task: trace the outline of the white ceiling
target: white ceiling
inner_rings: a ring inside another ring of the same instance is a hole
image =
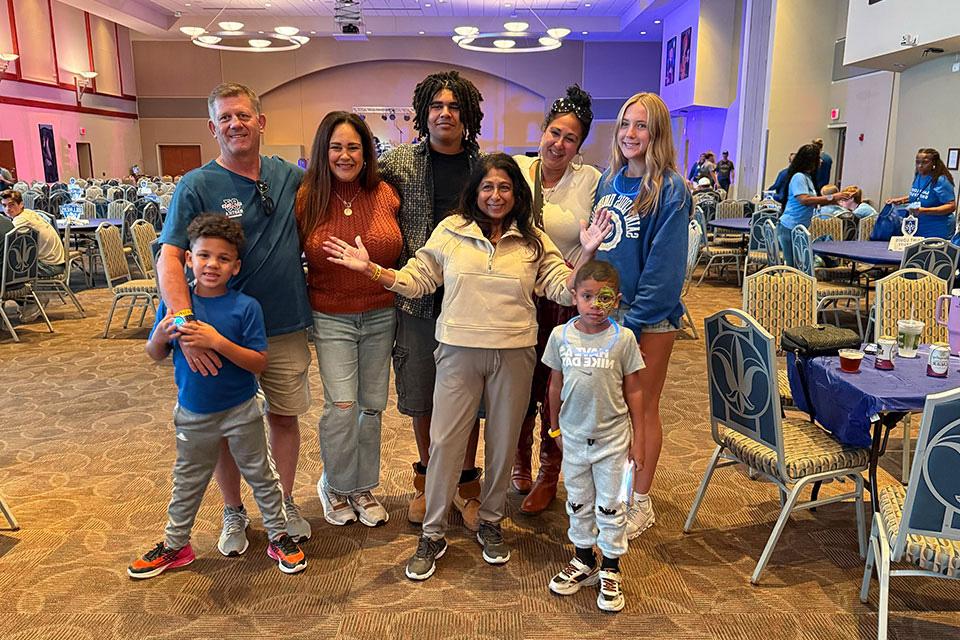
[[[469,24],[485,30],[499,30],[505,20],[512,17],[529,22],[534,29],[540,27],[538,16],[548,26],[563,26],[572,29],[571,38],[595,40],[660,40],[661,30],[653,21],[661,18],[677,4],[677,0],[361,0],[364,29],[379,35],[406,35],[449,36],[454,26]],[[206,26],[216,20],[233,20],[244,22],[248,29],[269,29],[282,24],[297,27],[305,34],[328,35],[338,31],[333,20],[335,0],[63,0],[69,4],[128,26],[139,34],[135,38],[185,37],[177,30],[182,26]]]

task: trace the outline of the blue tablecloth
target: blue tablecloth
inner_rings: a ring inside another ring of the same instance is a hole
[[[730,218],[710,220],[707,225],[714,228],[731,231],[746,232],[749,230],[749,226],[750,218],[742,217],[738,218]]]
[[[894,252],[887,249],[888,243],[883,241],[819,241],[811,244],[815,254],[853,260],[876,265],[900,265],[902,258],[902,252]]]
[[[123,219],[109,219],[94,219],[86,220],[80,223],[74,222],[71,226],[71,231],[75,232],[84,231],[95,231],[101,223],[107,223],[119,227],[122,225]],[[66,219],[60,218],[56,220],[57,229],[63,229],[66,224]]]
[[[875,356],[865,354],[859,374],[843,373],[839,367],[839,358],[835,356],[812,358],[805,363],[806,378],[809,386],[810,400],[815,408],[816,420],[845,444],[868,448],[871,443],[871,418],[882,412],[922,411],[927,395],[960,387],[960,358],[951,355],[948,375],[945,379],[926,376],[928,346],[924,345],[919,350],[918,357],[912,359],[896,357],[894,370],[879,370],[874,367]],[[787,354],[789,384],[796,406],[807,412],[807,403],[792,354]]]

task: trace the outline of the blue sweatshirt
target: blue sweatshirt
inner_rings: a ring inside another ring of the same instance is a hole
[[[611,263],[619,271],[624,304],[629,307],[623,324],[639,336],[643,328],[667,320],[678,329],[684,310],[680,297],[685,275],[688,240],[688,226],[693,200],[680,174],[670,172],[665,175],[657,209],[642,217],[632,211],[633,203],[642,178],[627,178],[621,173],[612,180],[608,169],[601,177],[594,203],[594,214],[605,208],[611,212],[613,229],[598,250],[597,258]]]

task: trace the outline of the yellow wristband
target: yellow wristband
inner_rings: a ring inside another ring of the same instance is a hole
[[[192,315],[194,315],[192,309],[188,308],[185,308],[173,314],[174,317],[182,317]]]
[[[561,431],[559,428],[555,428],[557,429],[550,430],[546,433],[552,438],[556,438],[560,436],[561,435]]]

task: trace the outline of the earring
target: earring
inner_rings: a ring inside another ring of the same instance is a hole
[[[581,170],[584,164],[584,159],[582,153],[578,152],[571,163],[571,166],[575,172]]]

